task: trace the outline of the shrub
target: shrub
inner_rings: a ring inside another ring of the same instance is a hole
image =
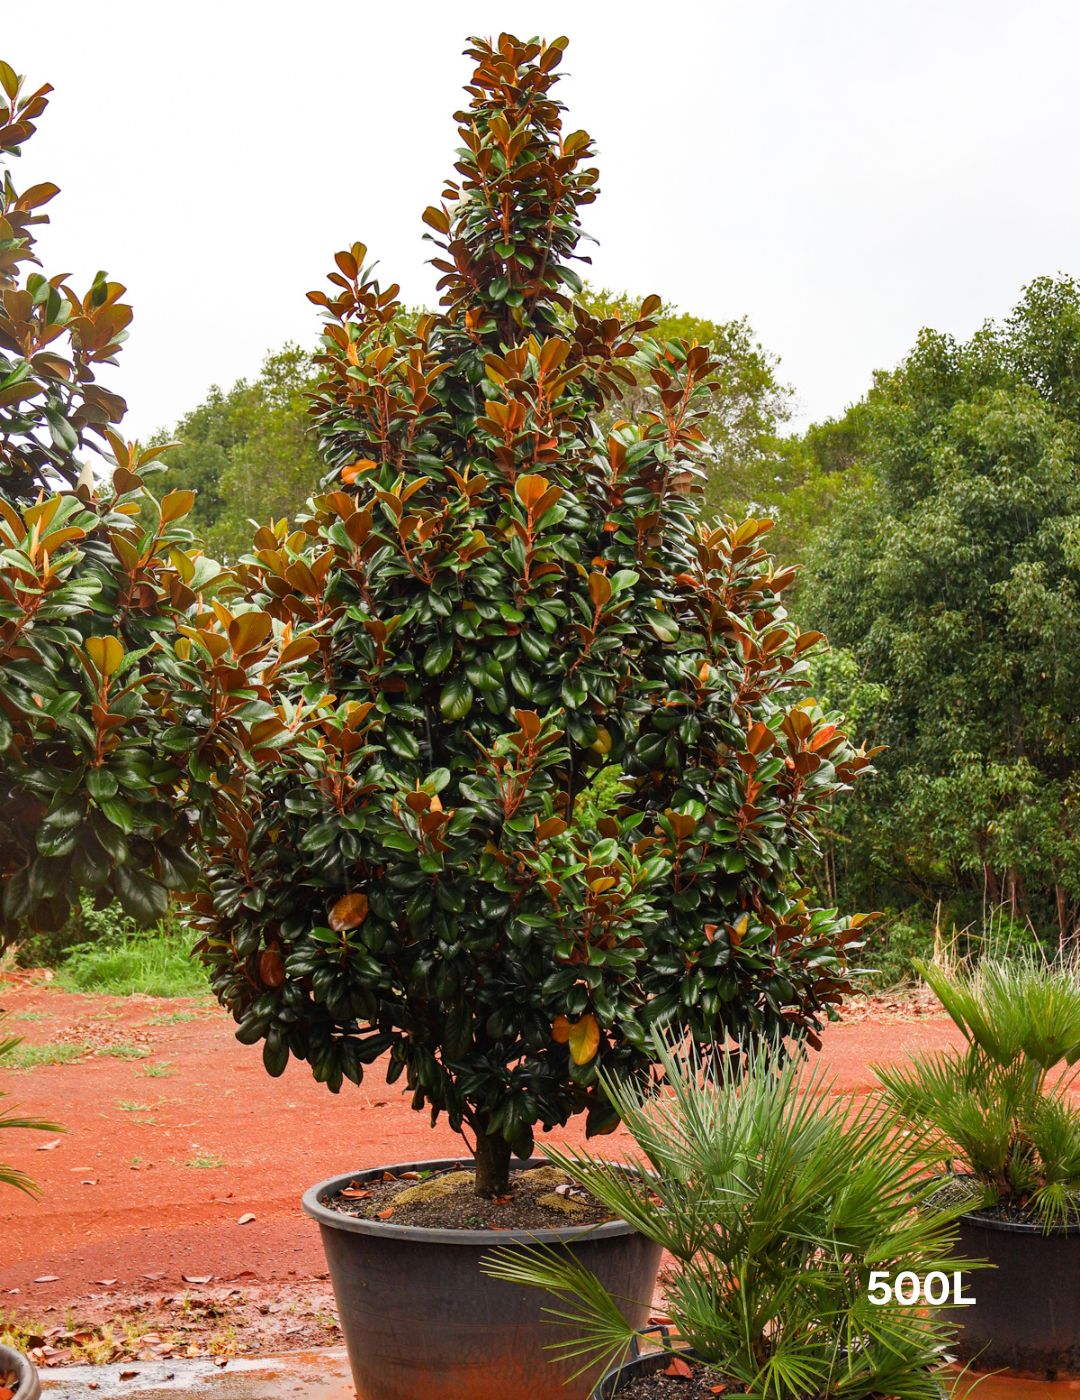
[[[707,346],[649,340],[651,296],[631,323],[596,319],[573,300],[579,208],[596,198],[589,136],[566,132],[552,91],[565,40],[544,47],[502,36],[497,46],[474,40],[470,111],[458,116],[464,149],[442,205],[424,214],[437,245],[444,311],[415,320],[372,275],[362,244],[337,254],[331,293],[311,293],[325,314],[321,381],[312,409],[329,475],[293,530],[282,520],[259,529],[237,572],[251,604],[282,633],[305,626],[304,683],[275,679],[281,748],[243,785],[244,800],[206,860],[209,890],[195,902],[215,991],[276,1076],[294,1054],[334,1091],[388,1050],[391,1083],[404,1076],[415,1106],[475,1135],[479,1192],[505,1190],[511,1151],[528,1156],[537,1122],[548,1129],[585,1110],[589,1133],[610,1131],[618,1117],[596,1074],[630,1075],[650,1062],[650,1027],[675,1024],[703,1043],[809,1036],[847,988],[847,952],[860,922],[803,903],[796,873],[819,807],[869,763],[805,693],[803,653],[819,638],[788,625],[780,596],[792,577],[760,545],[771,521],[698,523],[699,421],[711,398],[713,359]],[[597,434],[592,419],[624,381],[650,383],[651,405],[640,421]],[[622,767],[621,799],[611,814],[579,802],[606,765]],[[226,625],[218,611],[190,629],[192,654],[216,655]]]
[[[884,1395],[934,1400],[941,1394],[931,1373],[951,1328],[895,1301],[875,1305],[867,1294],[871,1271],[925,1273],[958,1263],[948,1253],[956,1235],[949,1213],[923,1208],[935,1185],[922,1178],[928,1144],[925,1131],[905,1135],[877,1101],[857,1094],[835,1095],[828,1080],[789,1063],[779,1070],[767,1054],[752,1054],[744,1076],[725,1059],[719,1070],[656,1039],[666,1083],[648,1088],[604,1082],[644,1159],[633,1174],[587,1155],[550,1154],[615,1214],[667,1249],[675,1262],[665,1278],[665,1301],[680,1342],[751,1395],[777,1400]],[[587,1365],[624,1356],[636,1335],[613,1297],[569,1253],[539,1248],[497,1251],[486,1263],[496,1278],[550,1289],[563,1296],[552,1317],[574,1326],[574,1337],[558,1347],[559,1358],[579,1357]]]
[[[934,934],[932,929],[914,923],[903,917],[898,917],[887,924],[878,924],[866,939],[862,960],[869,970],[865,978],[866,984],[873,989],[890,988],[911,980],[914,974],[914,966],[916,958],[933,956]]]
[[[974,1176],[974,1200],[969,1207],[1002,1203],[1039,1213],[1046,1228],[1077,1213],[1076,1193],[1080,1190],[1080,1113],[1068,1095],[1072,1067],[1080,1057],[1080,991],[1073,966],[1040,963],[1030,955],[1005,962],[983,961],[974,974],[954,973],[921,962],[916,965],[968,1042],[966,1049],[911,1055],[907,1064],[873,1067],[895,1107],[914,1124],[932,1123],[941,1146],[958,1155]]]
[[[61,931],[87,890],[100,909],[115,899],[133,917],[151,923],[166,912],[168,890],[187,886],[198,874],[188,851],[199,829],[212,829],[223,798],[207,767],[231,744],[228,774],[243,770],[252,700],[243,666],[234,664],[225,678],[161,645],[195,603],[231,578],[198,553],[182,523],[195,498],[184,490],[155,499],[143,483],[164,447],[143,451],[110,431],[125,411],[124,401],[94,383],[94,366],[114,362],[132,312],[118,300],[124,289],[100,276],[81,300],[62,279],[31,272],[21,284],[21,264],[35,264],[33,227],[45,218],[35,211],[58,191],[46,183],[17,195],[8,174],[0,192],[0,479],[0,882],[0,949],[20,937]],[[0,151],[17,156],[45,107],[48,86],[28,95],[9,65],[0,62]],[[74,456],[96,438],[112,470],[99,484],[91,466]],[[200,716],[195,738],[189,725],[179,743],[170,734],[188,711]]]
[[[7,170],[0,186],[0,407],[0,495],[10,501],[31,501],[40,489],[52,490],[58,482],[74,488],[84,473],[74,453],[96,437],[103,448],[110,425],[119,422],[127,408],[124,400],[95,382],[95,365],[114,363],[132,316],[131,308],[120,301],[125,289],[100,271],[85,296],[72,291],[64,273],[47,279],[41,272],[30,272],[23,283],[20,265],[41,266],[34,251],[36,226],[50,221],[40,209],[60,192],[50,181],[34,185],[18,194]],[[0,60],[0,157],[18,157],[48,104],[49,84],[31,92],[8,64]]]

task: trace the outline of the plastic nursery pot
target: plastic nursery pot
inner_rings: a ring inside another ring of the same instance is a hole
[[[1046,1235],[1040,1222],[1005,1222],[967,1213],[959,1218],[956,1256],[986,1260],[995,1267],[964,1273],[964,1296],[976,1298],[975,1305],[942,1309],[940,1313],[959,1325],[957,1344],[949,1348],[980,1369],[1008,1368],[1053,1380],[1080,1373],[1080,1227],[1058,1227]]]
[[[502,1282],[481,1271],[481,1259],[496,1248],[516,1244],[565,1246],[616,1297],[629,1300],[623,1310],[636,1328],[646,1322],[662,1250],[624,1222],[536,1231],[431,1229],[353,1218],[328,1209],[321,1203],[354,1180],[380,1179],[384,1173],[448,1169],[462,1160],[453,1158],[392,1165],[341,1175],[307,1190],[302,1209],[319,1224],[358,1400],[582,1400],[587,1400],[596,1381],[595,1371],[567,1383],[577,1366],[552,1363],[549,1348],[567,1334],[543,1312],[556,1301],[543,1290]],[[545,1165],[544,1158],[518,1164],[523,1169]]]
[[[9,1371],[14,1371],[18,1378],[14,1392],[13,1400],[40,1400],[41,1390],[38,1373],[32,1362],[25,1355],[0,1344],[0,1374]]]
[[[626,1392],[634,1380],[650,1376],[670,1365],[671,1353],[667,1351],[656,1351],[639,1356],[627,1361],[606,1374],[592,1393],[590,1400],[615,1400]],[[695,1359],[692,1351],[679,1349],[689,1359]]]

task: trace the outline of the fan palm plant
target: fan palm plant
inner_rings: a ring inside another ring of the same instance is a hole
[[[967,1164],[972,1195],[968,1209],[1002,1204],[1038,1215],[1046,1229],[1080,1215],[1080,1112],[1067,1095],[1080,1054],[1080,988],[1075,967],[1064,962],[1044,963],[1030,956],[1005,962],[985,961],[970,975],[919,963],[914,964],[965,1037],[966,1048],[910,1056],[906,1064],[873,1066],[893,1105],[912,1124],[929,1125],[941,1149]]]
[[[940,1395],[931,1372],[952,1332],[947,1325],[917,1308],[869,1301],[869,1272],[943,1269],[955,1237],[952,1213],[921,1208],[930,1189],[920,1176],[930,1143],[918,1129],[904,1134],[876,1099],[835,1094],[823,1075],[758,1052],[742,1070],[725,1055],[717,1068],[657,1037],[656,1052],[665,1076],[660,1084],[606,1082],[605,1087],[645,1159],[631,1172],[588,1155],[549,1154],[612,1210],[669,1251],[675,1262],[664,1283],[677,1336],[703,1361],[761,1400],[852,1399],[877,1394],[924,1400]],[[496,1250],[486,1266],[497,1278],[551,1289],[565,1298],[551,1315],[574,1328],[572,1338],[553,1346],[560,1359],[579,1356],[585,1367],[625,1355],[636,1335],[612,1297],[573,1259],[552,1249]]]
[[[53,1132],[66,1131],[60,1126],[42,1119],[14,1117],[9,1110],[0,1110],[0,1129],[33,1129]],[[30,1194],[36,1193],[38,1189],[30,1177],[18,1169],[0,1162],[0,1183],[13,1186]],[[21,1038],[0,1039],[0,1059],[9,1054],[21,1043]],[[8,1097],[1,1090],[0,1097]]]

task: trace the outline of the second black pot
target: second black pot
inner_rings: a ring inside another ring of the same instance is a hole
[[[942,1313],[960,1326],[959,1338],[953,1350],[980,1369],[1009,1368],[1051,1379],[1080,1374],[1080,1229],[1060,1227],[1045,1235],[1040,1223],[999,1221],[968,1213],[958,1220],[957,1257],[986,1260],[996,1267],[964,1273],[964,1296],[976,1298],[976,1305],[942,1309]]]
[[[445,1169],[456,1164],[450,1159],[393,1165],[347,1174],[313,1186],[303,1197],[303,1210],[319,1223],[358,1400],[586,1400],[596,1381],[596,1371],[570,1381],[578,1365],[553,1364],[548,1348],[567,1337],[567,1329],[553,1324],[544,1311],[560,1304],[542,1290],[498,1281],[482,1271],[481,1260],[498,1246],[541,1244],[566,1247],[616,1298],[630,1300],[621,1306],[637,1329],[646,1323],[662,1249],[621,1220],[597,1226],[535,1231],[427,1229],[360,1219],[330,1210],[322,1202],[353,1180],[380,1179],[384,1173]],[[526,1165],[543,1166],[541,1158]]]

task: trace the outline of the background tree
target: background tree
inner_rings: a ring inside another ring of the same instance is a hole
[[[1080,912],[1080,836],[1076,818],[1080,759],[1080,475],[1080,286],[1065,277],[1034,281],[1003,325],[986,324],[966,345],[926,330],[912,353],[894,372],[880,372],[859,411],[864,476],[855,478],[816,540],[800,613],[851,651],[858,675],[890,692],[877,735],[888,747],[877,782],[862,793],[850,839],[851,891],[872,892],[875,902],[961,898],[952,911],[964,923],[1003,899],[1013,913],[1065,938],[1073,935]]]
[[[659,298],[647,297],[630,322],[597,317],[572,297],[580,209],[596,197],[589,135],[565,130],[553,87],[566,40],[547,44],[473,40],[469,111],[457,114],[463,150],[441,205],[424,213],[436,244],[443,312],[405,322],[396,290],[374,281],[361,244],[338,253],[329,291],[310,294],[326,315],[313,413],[331,489],[313,499],[293,529],[282,519],[260,529],[236,572],[257,612],[204,614],[185,636],[207,665],[234,629],[268,613],[284,640],[294,626],[307,628],[304,684],[278,676],[276,723],[294,737],[245,781],[243,811],[223,826],[195,907],[215,990],[275,1075],[296,1055],[333,1091],[389,1049],[391,1083],[404,1074],[414,1104],[475,1135],[479,1192],[505,1190],[511,1151],[528,1156],[536,1122],[548,1128],[585,1109],[590,1133],[611,1130],[617,1117],[597,1084],[597,1065],[624,1076],[649,1064],[649,1028],[670,1023],[708,1045],[772,1036],[810,1037],[844,989],[854,923],[801,901],[796,873],[819,807],[869,763],[805,694],[803,654],[819,639],[787,624],[780,595],[793,578],[762,547],[769,520],[699,526],[695,492],[706,422],[722,365],[705,347],[648,339]],[[625,776],[622,801],[587,826],[576,807],[596,771],[618,762]],[[640,421],[599,432],[595,421],[624,389],[648,385]]]
[[[178,421],[162,460],[168,468],[170,485],[197,492],[189,524],[211,551],[236,560],[249,546],[253,519],[295,514],[316,487],[324,471],[310,427],[306,394],[314,390],[320,380],[311,355],[292,343],[266,356],[260,374],[251,382],[241,379],[226,393],[213,385],[205,401]]]

